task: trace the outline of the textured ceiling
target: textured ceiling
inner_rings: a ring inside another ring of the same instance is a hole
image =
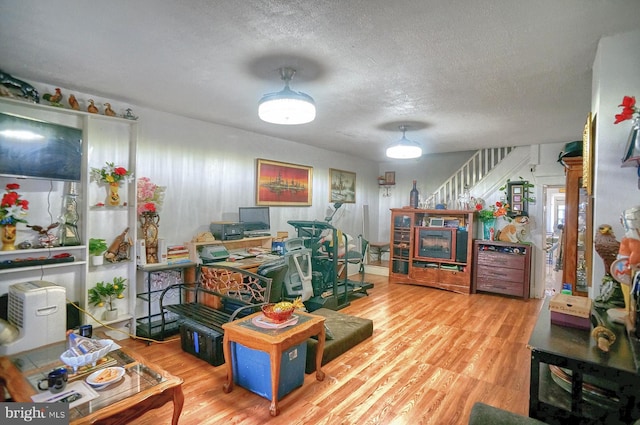
[[[383,162],[385,145],[402,137],[398,125],[409,124],[407,137],[420,143],[426,154],[492,147],[564,142],[580,139],[591,100],[591,72],[599,38],[640,28],[640,0],[487,0],[474,2],[459,0],[299,0],[185,1],[135,0],[85,1],[0,0],[0,69],[22,79],[63,87],[126,102]],[[290,87],[314,96],[318,110],[315,122],[298,126],[279,126],[259,121],[256,104],[263,94],[282,89],[277,69],[283,66],[298,68]]]

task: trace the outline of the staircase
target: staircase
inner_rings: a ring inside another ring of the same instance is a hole
[[[458,201],[467,189],[474,187],[485,178],[496,167],[516,149],[513,147],[504,147],[502,148],[492,148],[479,150],[431,195],[426,201],[428,207],[432,207],[438,204],[445,204],[448,208],[453,209],[458,208]]]

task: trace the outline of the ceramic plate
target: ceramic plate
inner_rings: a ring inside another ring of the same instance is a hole
[[[125,369],[121,367],[109,367],[104,369],[96,371],[91,374],[86,378],[86,382],[90,385],[94,387],[103,387],[110,384],[114,383],[118,381],[123,377],[125,373]]]

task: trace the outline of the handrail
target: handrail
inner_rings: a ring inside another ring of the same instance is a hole
[[[438,204],[444,204],[451,208],[463,194],[465,190],[474,186],[489,174],[489,172],[494,168],[516,148],[513,147],[504,147],[500,148],[489,148],[479,150],[431,195],[426,201],[425,207],[434,207]]]

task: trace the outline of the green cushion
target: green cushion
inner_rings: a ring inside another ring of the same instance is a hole
[[[329,309],[322,308],[310,313],[326,317],[325,324],[326,329],[333,335],[333,339],[326,339],[322,360],[322,366],[366,339],[372,335],[373,331],[373,320],[361,318],[337,312]],[[315,372],[315,360],[317,343],[316,339],[311,338],[307,340],[307,352],[305,372],[310,373]]]
[[[485,404],[477,401],[472,408],[469,419],[469,425],[541,425],[545,423],[535,419],[524,416]]]

